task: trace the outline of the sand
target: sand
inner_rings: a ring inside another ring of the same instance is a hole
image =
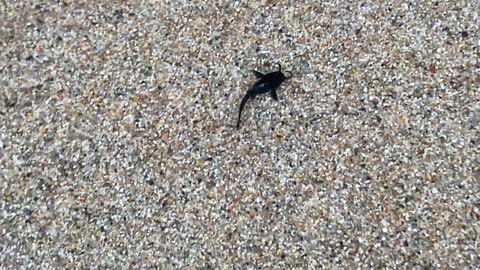
[[[0,1],[0,269],[473,269],[480,264],[480,40],[480,1],[225,1],[17,1]],[[235,128],[240,100],[256,79],[250,70],[275,71],[277,62],[294,75],[278,89],[278,103],[265,94],[246,104],[240,130]]]

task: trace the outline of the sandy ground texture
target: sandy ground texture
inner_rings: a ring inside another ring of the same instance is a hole
[[[73,1],[2,0],[0,6],[0,269],[418,269],[472,269],[480,264],[480,62],[480,1],[228,1],[171,0],[153,1]],[[277,62],[294,75],[280,87],[278,103],[267,95],[257,97],[245,107],[240,131],[235,128],[239,103],[256,78],[250,70],[273,71]]]

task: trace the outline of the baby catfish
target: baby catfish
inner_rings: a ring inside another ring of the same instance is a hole
[[[278,62],[277,64],[279,68],[278,71],[273,72],[265,74],[257,71],[251,71],[254,73],[258,80],[253,86],[253,87],[249,89],[244,97],[241,102],[239,112],[237,125],[237,129],[239,129],[241,116],[244,107],[246,103],[249,99],[261,94],[265,93],[270,92],[271,97],[276,101],[278,100],[276,89],[281,85],[283,81],[290,78],[291,76],[287,78],[281,71],[281,66]]]

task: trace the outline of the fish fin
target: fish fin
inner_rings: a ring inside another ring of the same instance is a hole
[[[252,71],[256,77],[256,78],[260,79],[264,77],[264,74],[260,72],[253,70]]]
[[[274,89],[270,91],[270,94],[272,98],[276,101],[278,101],[278,97],[275,89]]]

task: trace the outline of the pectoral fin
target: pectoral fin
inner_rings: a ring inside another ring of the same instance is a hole
[[[260,79],[260,78],[264,77],[264,74],[260,72],[253,70],[252,71],[256,77],[256,78]]]
[[[272,98],[276,101],[278,101],[278,97],[275,89],[274,89],[270,91],[270,94]]]

